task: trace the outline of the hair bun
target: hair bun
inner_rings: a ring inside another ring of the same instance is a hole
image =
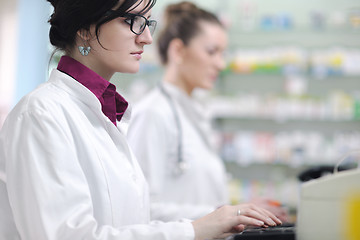
[[[165,21],[167,22],[171,22],[172,19],[183,16],[185,14],[191,14],[197,11],[198,9],[198,8],[194,3],[186,1],[181,2],[176,4],[171,4],[166,8],[165,15]]]
[[[190,11],[196,9],[197,9],[197,7],[194,3],[186,1],[182,1],[184,2],[181,2],[177,4],[169,5],[168,9],[171,13],[171,11],[177,12],[184,11]]]

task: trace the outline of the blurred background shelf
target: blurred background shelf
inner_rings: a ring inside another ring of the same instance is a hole
[[[279,132],[296,131],[294,130],[303,131],[317,131],[327,135],[339,132],[345,132],[360,131],[360,120],[326,120],[304,119],[274,119],[268,118],[246,117],[239,116],[233,115],[224,115],[222,116],[214,116],[214,125],[216,129],[227,132],[232,131],[243,130],[265,132],[263,131],[275,133]]]
[[[226,74],[217,82],[216,91],[224,95],[235,95],[244,92],[269,93],[280,93],[285,92],[285,86],[287,81],[287,77],[279,74]],[[336,91],[341,90],[349,92],[360,91],[360,76],[333,76],[322,79],[315,78],[311,75],[307,74],[304,76],[306,79],[307,89],[306,94],[310,95],[323,96],[327,94],[331,91]]]
[[[343,29],[307,29],[301,30],[298,29],[294,30],[275,30],[241,31],[231,32],[229,46],[230,49],[235,49],[240,46],[245,48],[277,46],[287,45],[304,47],[308,49],[327,48],[336,46],[353,47],[359,47],[360,45],[359,30]]]

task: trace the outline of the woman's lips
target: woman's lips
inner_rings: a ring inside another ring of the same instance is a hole
[[[218,78],[218,74],[213,74],[215,75],[211,75],[210,78],[212,81],[216,81]]]
[[[134,52],[130,54],[132,55],[138,60],[139,60],[143,57],[142,56],[143,51],[137,51],[139,52]]]

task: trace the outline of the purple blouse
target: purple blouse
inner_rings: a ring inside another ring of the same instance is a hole
[[[102,108],[102,112],[116,125],[116,120],[120,121],[122,117],[128,106],[128,102],[118,93],[116,91],[116,86],[112,84],[84,65],[72,58],[68,56],[62,56],[59,62],[57,69],[60,71],[65,73],[73,78],[90,90],[99,100],[101,104]]]

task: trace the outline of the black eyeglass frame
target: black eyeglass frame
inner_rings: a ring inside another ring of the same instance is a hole
[[[144,16],[140,14],[128,13],[119,14],[116,10],[109,10],[107,13],[107,14],[110,19],[109,21],[118,17],[120,17],[129,18],[130,22],[131,23],[126,22],[130,25],[130,29],[134,34],[139,35],[141,35],[144,31],[147,25],[149,27],[152,26],[153,26],[153,31],[150,30],[151,36],[155,30],[157,25],[157,21],[155,20],[149,20]],[[141,30],[140,28],[140,32],[136,32],[133,28],[134,21],[136,17],[140,17],[144,19],[145,22],[144,27],[143,26]]]

